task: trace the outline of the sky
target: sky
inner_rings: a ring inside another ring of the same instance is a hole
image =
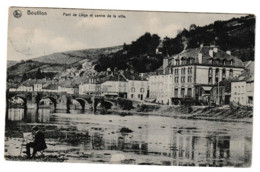
[[[203,26],[211,23],[217,20],[228,20],[234,17],[244,16],[241,14],[224,14],[202,13],[184,13],[162,12],[123,11],[95,10],[67,9],[35,8],[14,8],[9,8],[8,40],[7,59],[16,61],[25,60],[57,52],[85,49],[107,47],[121,45],[124,43],[128,44],[134,41],[146,32],[157,34],[162,38],[166,36],[171,37],[175,37],[178,30],[182,30],[184,28],[188,29],[191,24],[195,24],[198,26]],[[28,10],[35,12],[39,11],[48,13],[46,15],[28,15]],[[14,17],[13,13],[16,9],[22,11],[22,16],[19,18]],[[79,14],[88,14],[88,17],[80,17]],[[124,18],[119,18],[120,14],[126,17]],[[90,17],[91,14],[98,16],[96,17]],[[107,17],[99,17],[101,15],[105,15]],[[73,17],[73,13],[78,15]],[[65,15],[70,13],[71,16]],[[107,15],[111,15],[110,19]],[[118,17],[113,18],[114,15]]]

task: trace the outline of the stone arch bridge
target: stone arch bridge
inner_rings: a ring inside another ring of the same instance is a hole
[[[112,108],[117,106],[117,99],[108,99],[102,96],[79,95],[77,94],[69,94],[62,92],[63,93],[43,92],[11,92],[7,91],[6,95],[7,107],[8,108],[10,104],[12,98],[15,97],[21,98],[23,101],[23,105],[24,109],[31,108],[39,109],[41,99],[49,99],[52,103],[54,107],[54,109],[67,109],[68,112],[69,110],[73,100],[76,100],[81,106],[82,110],[85,110],[87,104],[89,104],[95,113],[98,105],[100,105],[105,111]]]

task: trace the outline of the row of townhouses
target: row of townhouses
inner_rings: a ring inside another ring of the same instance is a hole
[[[69,94],[89,95],[93,95],[109,97],[120,97],[129,99],[142,101],[148,99],[161,104],[172,104],[177,100],[186,98],[200,101],[208,103],[213,102],[220,104],[228,104],[232,102],[239,104],[246,105],[252,104],[253,100],[253,79],[249,80],[242,80],[231,83],[231,91],[227,91],[221,84],[223,81],[239,77],[244,71],[245,67],[244,63],[236,57],[231,55],[230,51],[224,52],[217,47],[207,46],[200,46],[199,48],[187,49],[176,55],[168,56],[163,59],[163,65],[155,72],[147,74],[146,80],[141,77],[126,76],[123,72],[114,73],[110,73],[105,77],[101,78],[97,76],[90,76],[77,86],[72,87],[71,83],[55,84],[56,83],[46,84],[46,81],[32,81],[19,86],[18,88],[10,88],[10,91],[31,91],[54,92],[65,92]]]

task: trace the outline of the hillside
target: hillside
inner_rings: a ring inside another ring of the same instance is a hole
[[[7,63],[7,67],[10,67],[20,62],[16,61],[8,60]]]
[[[101,55],[113,53],[118,51],[122,49],[122,46],[117,46],[113,47],[101,48],[93,49],[89,49],[72,51],[55,53],[48,55],[35,58],[31,59],[34,61],[46,63],[59,64],[71,64],[82,61],[82,63],[85,62],[81,60],[95,61],[98,60]]]
[[[9,80],[15,77],[22,77],[25,73],[27,77],[35,77],[36,73],[39,69],[46,73],[56,73],[56,74],[61,72],[68,68],[81,66],[84,62],[88,61],[89,62],[94,62],[94,63],[99,60],[99,58],[105,55],[119,51],[123,47],[121,46],[117,46],[113,47],[101,48],[93,49],[79,50],[64,52],[55,53],[48,55],[34,58],[30,60],[18,62],[14,62],[10,61],[8,64],[7,72]]]
[[[10,67],[8,67],[8,78],[20,76],[34,77],[39,69],[44,73],[52,73],[56,74],[73,67],[80,70],[83,63],[88,62],[95,66],[95,70],[99,72],[106,71],[108,67],[112,70],[119,70],[132,71],[135,73],[151,72],[156,70],[162,65],[163,57],[176,54],[188,48],[196,48],[203,44],[206,46],[213,45],[218,46],[222,51],[231,50],[232,55],[236,56],[244,61],[254,60],[255,32],[255,16],[250,15],[225,21],[218,21],[202,27],[191,24],[189,30],[184,29],[178,33],[176,37],[172,38],[166,37],[162,39],[156,34],[145,33],[130,44],[126,45],[103,48],[79,50],[54,53],[49,55],[38,57],[18,63],[9,63]],[[161,53],[157,53],[158,49]]]
[[[128,45],[124,44],[123,50],[110,55],[101,57],[96,66],[96,70],[103,71],[108,68],[115,69],[113,68],[124,69],[132,69],[138,73],[145,72],[152,72],[161,66],[163,57],[168,55],[172,56],[181,52],[185,49],[194,48],[198,48],[202,44],[205,46],[212,46],[210,45],[218,46],[222,51],[230,50],[233,55],[244,61],[254,60],[255,34],[255,16],[251,15],[239,18],[235,18],[225,21],[215,21],[214,23],[201,27],[191,24],[189,30],[184,29],[178,33],[176,37],[172,38],[166,37],[162,39],[157,35],[155,34],[146,33]],[[157,47],[161,54],[156,54]]]
[[[229,20],[225,21],[216,21],[213,23],[202,27],[198,27],[194,24],[190,25],[189,31],[185,29],[179,33],[175,38],[166,38],[162,39],[163,45],[161,49],[164,55],[168,54],[173,55],[181,52],[185,48],[196,48],[203,44],[208,46],[210,45],[214,45],[225,51],[227,50],[231,50],[231,53],[239,58],[243,61],[254,60],[255,35],[255,16],[249,15],[244,17],[238,18],[233,18]]]

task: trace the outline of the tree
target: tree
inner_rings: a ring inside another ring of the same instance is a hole
[[[27,76],[28,77],[26,73],[24,73],[22,77],[21,83],[22,82],[24,81],[27,80]]]
[[[196,30],[197,26],[195,24],[191,24],[189,30],[189,31]]]
[[[36,73],[36,79],[42,79],[43,77],[42,71],[40,69],[39,67]]]

